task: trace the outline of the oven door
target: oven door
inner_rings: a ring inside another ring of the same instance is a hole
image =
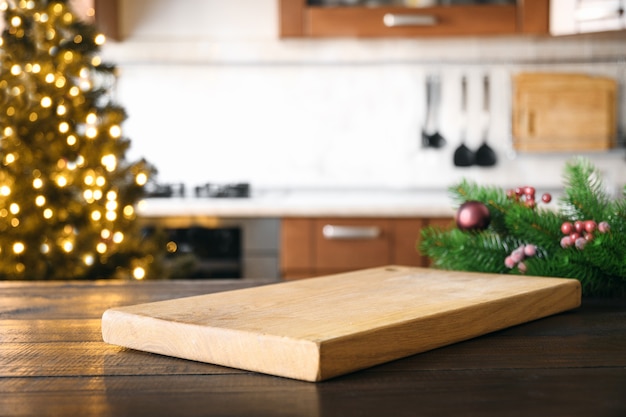
[[[145,219],[146,225],[143,230],[147,233],[156,233],[161,235],[167,250],[164,262],[164,277],[185,279],[208,278],[279,278],[279,235],[280,221],[276,218],[227,218],[175,216]]]

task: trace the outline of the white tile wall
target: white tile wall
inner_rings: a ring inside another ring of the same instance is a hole
[[[250,181],[255,186],[272,187],[443,188],[464,177],[500,186],[531,184],[541,187],[558,187],[561,183],[562,166],[573,154],[546,155],[512,154],[510,146],[510,75],[521,70],[554,70],[598,73],[624,79],[626,68],[626,37],[622,34],[552,39],[520,37],[394,40],[278,40],[276,0],[121,0],[124,41],[105,45],[104,57],[121,68],[116,97],[129,113],[124,133],[132,139],[131,158],[144,156],[158,167],[160,181],[199,183],[210,181]],[[451,155],[459,142],[459,81],[462,74],[469,75],[470,123],[467,142],[475,149],[481,142],[480,113],[480,77],[485,73],[492,75],[492,120],[490,140],[501,158],[496,168],[454,168]],[[443,103],[438,123],[449,144],[441,150],[421,149],[419,137],[425,114],[424,79],[428,73],[440,73],[443,83]],[[613,188],[626,183],[626,163],[623,151],[588,155],[607,173],[608,182]],[[620,112],[623,127],[626,113],[622,94]]]

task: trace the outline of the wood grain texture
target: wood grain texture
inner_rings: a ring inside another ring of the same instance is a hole
[[[574,308],[580,305],[580,284],[577,280],[496,275],[389,266],[318,278],[263,286],[254,288],[110,309],[102,315],[103,340],[108,343],[150,352],[308,381],[319,381],[418,353]]]
[[[0,413],[3,417],[88,416],[309,416],[342,417],[348,415],[378,416],[455,415],[524,417],[541,415],[577,417],[626,415],[626,355],[626,299],[584,299],[580,308],[374,367],[317,384],[270,376],[107,345],[101,341],[100,317],[104,308],[240,289],[269,282],[241,280],[178,280],[170,281],[0,282]]]

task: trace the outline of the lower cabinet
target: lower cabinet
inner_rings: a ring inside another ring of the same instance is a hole
[[[435,224],[445,227],[453,221],[449,218],[294,218],[282,218],[281,225],[280,248],[280,266],[282,278],[288,280],[312,277],[391,264],[413,266],[428,266],[428,259],[422,256],[417,249],[421,229],[428,225]]]

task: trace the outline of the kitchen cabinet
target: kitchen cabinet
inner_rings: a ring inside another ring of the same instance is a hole
[[[421,8],[397,6],[366,7],[362,6],[336,7],[309,5],[306,0],[279,0],[279,33],[281,38],[312,38],[345,37],[380,38],[391,37],[452,36],[527,34],[549,34],[549,0],[518,0],[503,4],[466,4],[426,7]]]
[[[103,34],[109,39],[120,40],[119,21],[119,0],[70,0],[69,4],[78,15],[90,23],[94,23]]]
[[[297,279],[393,264],[411,266],[429,266],[428,259],[422,256],[416,249],[422,228],[428,225],[450,226],[452,222],[452,218],[334,218],[330,217],[310,218],[293,217],[281,219],[280,250],[280,260],[281,278],[288,280]]]

